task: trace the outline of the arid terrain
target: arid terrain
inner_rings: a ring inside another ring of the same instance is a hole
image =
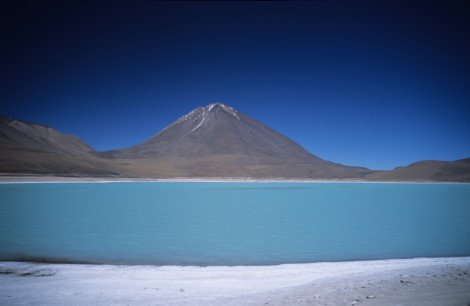
[[[358,166],[347,166],[322,159],[307,151],[299,144],[258,121],[232,108],[222,104],[211,104],[205,107],[200,107],[180,118],[144,142],[125,148],[101,152],[95,150],[76,136],[64,134],[51,127],[6,117],[0,117],[0,172],[7,177],[12,174],[29,175],[49,175],[71,177],[132,178],[196,178],[281,179],[392,181],[421,181],[470,182],[470,158],[456,161],[422,161],[387,171],[377,171]]]

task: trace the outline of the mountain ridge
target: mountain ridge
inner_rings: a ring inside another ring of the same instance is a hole
[[[94,149],[78,137],[74,135],[66,135],[47,125],[38,124],[4,116],[0,116],[0,143],[9,143],[15,145],[22,145],[29,148],[41,150],[49,152],[60,153],[60,152],[78,155],[86,154],[90,151],[94,151]]]
[[[28,173],[44,175],[128,177],[140,178],[177,177],[224,177],[290,179],[343,179],[377,181],[453,181],[470,182],[470,158],[454,161],[420,161],[406,166],[384,171],[371,170],[364,167],[347,166],[324,160],[309,152],[296,142],[249,116],[221,103],[199,107],[179,118],[146,140],[130,147],[106,151],[96,151],[77,136],[64,134],[49,126],[7,117],[0,115],[0,173]]]
[[[430,160],[426,160],[415,162],[407,166],[397,167],[395,169],[384,171],[376,171],[366,176],[366,179],[372,181],[446,181],[450,182],[454,181],[465,182],[470,182],[470,158],[452,161]]]
[[[97,176],[108,176],[119,175],[112,166],[90,156],[90,152],[96,151],[77,136],[64,134],[49,126],[30,122],[4,116],[0,116],[0,172],[9,173],[52,174],[70,176],[90,175]]]

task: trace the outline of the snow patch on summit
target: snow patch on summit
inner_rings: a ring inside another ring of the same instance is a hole
[[[162,132],[166,130],[170,127],[183,122],[189,120],[193,119],[193,122],[197,121],[198,113],[199,108],[198,108],[183,116],[178,119],[160,131]]]
[[[190,131],[192,132],[198,129],[203,123],[206,119],[207,118],[206,109],[207,108],[203,108],[202,119],[198,125]]]
[[[195,118],[197,118],[197,110],[199,109],[196,109],[187,114],[179,118],[179,119],[174,122],[177,123],[178,123]]]
[[[181,117],[174,122],[163,129],[162,131],[166,130],[170,127],[183,122],[191,120],[193,124],[199,121],[199,122],[190,132],[195,131],[201,127],[208,117],[213,110],[217,114],[221,110],[222,110],[236,118],[237,120],[241,120],[239,115],[237,111],[231,107],[225,105],[221,103],[213,103],[215,104],[210,104],[205,107],[200,107]]]
[[[238,120],[240,120],[240,118],[237,111],[231,107],[225,105],[221,103],[214,103],[216,104],[211,104],[205,107],[204,109],[208,109],[208,112],[212,111],[213,108],[217,106],[216,110],[216,114],[220,109],[222,109],[227,112],[233,116]]]

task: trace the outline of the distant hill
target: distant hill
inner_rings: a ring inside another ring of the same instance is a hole
[[[0,173],[75,176],[126,177],[148,178],[169,177],[214,177],[323,179],[354,179],[376,181],[470,181],[470,159],[449,162],[445,161],[423,161],[388,171],[373,171],[363,167],[347,166],[324,160],[307,151],[299,144],[258,121],[228,106],[218,103],[198,108],[180,118],[144,142],[125,148],[101,152],[96,151],[78,137],[64,134],[48,126],[0,116]]]
[[[432,181],[465,182],[470,182],[470,158],[464,159],[453,161],[447,161],[429,160],[416,162],[405,167],[399,167],[389,171],[377,171],[366,176],[366,179],[373,181]]]
[[[113,166],[93,157],[89,153],[95,151],[90,146],[74,135],[66,135],[48,126],[24,121],[3,116],[0,116],[0,173],[15,173],[48,174],[80,176],[82,175],[103,176],[118,175]]]
[[[95,150],[79,138],[73,135],[66,135],[48,126],[24,121],[8,117],[0,116],[0,143],[5,144],[9,144],[19,146],[30,149],[60,154],[82,155]]]

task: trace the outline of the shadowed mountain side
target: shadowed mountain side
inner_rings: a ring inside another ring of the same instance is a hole
[[[442,161],[434,160],[420,161],[409,165],[405,167],[398,167],[389,171],[377,171],[366,176],[366,180],[377,181],[438,181],[461,182],[470,182],[470,158],[454,161]]]
[[[114,162],[94,157],[88,153],[95,150],[79,138],[73,135],[67,135],[58,131],[51,127],[7,117],[0,116],[0,172],[9,173],[51,174],[69,176],[113,176],[120,175],[127,172],[123,171],[120,165]]]
[[[349,167],[323,160],[310,153],[294,141],[270,128],[258,121],[223,104],[212,104],[205,107],[200,107],[179,119],[146,141],[128,148],[104,152],[95,152],[94,155],[106,158],[112,158],[131,160],[142,159],[163,161],[178,172],[186,176],[274,177],[305,178],[359,178],[372,172],[368,169],[359,167]]]
[[[3,116],[0,116],[0,143],[6,143],[36,150],[62,154],[83,155],[95,150],[79,138],[73,135],[67,135],[62,133],[51,127],[39,124],[24,121]]]

